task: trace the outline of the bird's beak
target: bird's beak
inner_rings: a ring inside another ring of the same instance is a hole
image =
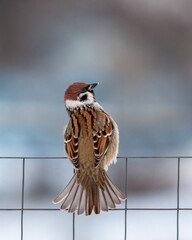
[[[93,83],[89,85],[89,90],[93,90],[99,83]]]

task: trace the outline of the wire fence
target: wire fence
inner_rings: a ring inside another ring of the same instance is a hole
[[[126,156],[128,157],[118,157],[118,159],[125,160],[125,187],[124,191],[127,197],[127,199],[129,198],[128,193],[128,171],[129,159],[175,159],[177,162],[177,181],[176,186],[177,184],[176,204],[176,208],[128,208],[127,202],[128,200],[125,201],[125,207],[123,208],[110,209],[110,211],[123,211],[124,213],[124,240],[128,240],[127,233],[127,219],[128,211],[174,211],[177,213],[176,230],[176,240],[179,240],[179,215],[180,211],[191,211],[192,209],[192,208],[181,208],[180,205],[180,169],[182,159],[191,158],[192,158],[192,157],[181,156],[161,157],[130,157]],[[0,211],[20,211],[21,213],[20,223],[21,229],[21,240],[24,240],[23,231],[24,233],[24,211],[58,211],[61,209],[57,208],[24,208],[25,183],[25,163],[26,159],[49,159],[53,160],[58,159],[68,159],[65,157],[0,157],[0,159],[20,159],[22,162],[22,175],[21,188],[22,190],[21,195],[22,193],[21,200],[21,207],[19,208],[0,208]],[[73,240],[76,240],[75,233],[76,222],[75,219],[76,215],[77,214],[73,213],[72,227],[73,231]]]

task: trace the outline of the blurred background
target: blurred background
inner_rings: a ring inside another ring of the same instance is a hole
[[[8,1],[2,0],[0,6],[0,156],[64,156],[63,143],[63,129],[69,120],[63,104],[64,91],[71,82],[81,81],[89,83],[96,82],[101,84],[95,89],[96,99],[114,118],[119,125],[120,137],[119,156],[192,156],[192,13],[192,2],[187,0],[169,0],[165,1],[149,0],[106,0],[88,1],[60,0]],[[128,207],[161,207],[176,208],[177,159],[130,159],[128,166]],[[50,202],[67,183],[72,175],[72,167],[67,160],[40,160],[26,160],[25,207],[40,207],[55,208]],[[127,232],[129,239],[158,240],[171,240],[176,238],[176,212],[172,211],[155,212],[141,211],[129,211],[128,216]],[[72,239],[72,216],[65,212],[24,212],[24,240],[41,239]],[[76,239],[84,240],[101,239],[121,240],[124,236],[124,212],[115,211],[99,216],[77,217]],[[21,182],[22,164],[21,160],[12,160],[0,159],[0,208],[21,208]],[[192,207],[192,159],[183,159],[181,163],[181,207]],[[20,212],[0,212],[0,223],[4,230],[0,232],[0,239],[20,239]],[[192,240],[192,212],[181,211],[180,216],[180,236],[182,240]],[[125,159],[119,159],[118,164],[109,168],[109,175],[123,191],[125,179]],[[111,232],[111,226],[116,226],[116,234]],[[90,234],[86,236],[88,223]],[[93,228],[98,223],[98,229]]]

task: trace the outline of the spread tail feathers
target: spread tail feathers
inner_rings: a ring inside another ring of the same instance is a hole
[[[60,208],[62,210],[68,209],[68,211],[72,213],[76,211],[78,215],[85,213],[85,215],[91,215],[92,211],[94,211],[96,215],[100,213],[100,210],[104,211],[108,211],[108,209],[115,209],[116,205],[121,203],[121,201],[126,199],[125,195],[114,185],[104,170],[98,177],[97,182],[90,176],[86,175],[80,178],[78,176],[78,170],[72,178],[68,184],[61,193],[59,193],[57,197],[53,200],[53,203],[56,204],[62,201],[63,202]]]

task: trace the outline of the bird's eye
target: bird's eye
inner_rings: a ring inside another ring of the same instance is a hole
[[[81,91],[81,93],[83,93],[87,91],[86,87],[85,89],[84,87]]]

